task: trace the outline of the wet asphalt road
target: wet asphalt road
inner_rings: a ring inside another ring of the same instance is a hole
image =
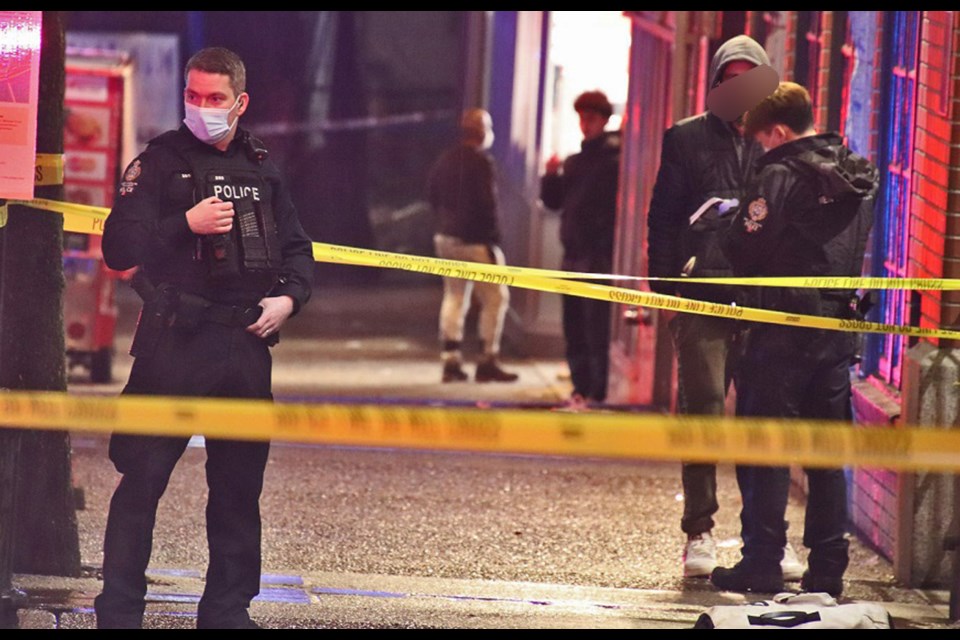
[[[681,579],[680,478],[678,463],[349,448],[273,443],[262,500],[265,594],[252,608],[255,617],[269,627],[689,627],[707,605],[744,601],[742,596],[716,593],[706,581]],[[389,278],[378,286],[322,290],[301,316],[292,320],[275,352],[275,391],[278,401],[323,398],[400,401],[560,403],[569,391],[560,354],[534,359],[505,356],[506,365],[522,374],[516,385],[439,384],[435,317],[441,289],[429,279]],[[205,496],[203,447],[190,447],[177,467],[158,513],[153,560],[149,626],[190,626],[207,558],[203,514]],[[36,626],[49,625],[50,602],[62,602],[61,627],[91,626],[90,600],[99,588],[97,579],[107,505],[118,477],[106,457],[106,438],[74,433],[74,482],[85,491],[86,509],[79,513],[85,579],[59,587],[37,577],[21,576],[21,586],[32,590]],[[846,596],[887,603],[905,627],[945,626],[945,593],[908,590],[895,583],[889,562],[854,540]],[[739,499],[732,467],[721,465],[718,525],[721,565],[738,560]],[[135,301],[122,291],[116,384],[90,385],[75,371],[70,386],[73,393],[118,393],[130,367],[125,352],[136,311]],[[794,496],[789,507],[790,538],[802,556],[803,501]]]

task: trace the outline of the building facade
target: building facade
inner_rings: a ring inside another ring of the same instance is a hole
[[[706,66],[718,45],[739,32],[749,34],[763,44],[781,78],[804,84],[813,96],[817,129],[838,131],[855,151],[873,160],[882,170],[882,182],[866,275],[920,278],[953,278],[960,272],[960,47],[960,11],[841,12],[837,11],[783,12],[629,12],[634,33],[624,168],[616,264],[623,273],[646,274],[646,211],[659,160],[659,138],[670,123],[703,110]],[[860,468],[849,470],[852,523],[858,535],[894,562],[898,578],[917,586],[945,584],[951,565],[944,543],[953,520],[955,498],[952,476]],[[950,429],[959,423],[960,354],[950,342],[871,334],[864,339],[862,360],[856,368],[854,409],[860,428],[895,428],[908,424]],[[669,337],[654,315],[653,326],[639,328],[615,317],[611,378],[615,399],[650,403],[671,411],[675,388],[674,360]],[[917,291],[879,291],[877,303],[868,319],[888,323],[957,329],[960,298],[955,292]]]
[[[817,129],[838,131],[855,151],[873,160],[881,170],[881,189],[865,275],[919,278],[955,278],[960,272],[960,11],[628,11],[622,13],[630,28],[629,83],[622,111],[623,148],[615,268],[622,275],[646,275],[646,216],[657,171],[663,133],[673,122],[704,110],[709,59],[724,40],[745,32],[763,44],[779,77],[806,85],[814,100]],[[549,12],[476,12],[474,41],[484,53],[477,68],[466,75],[474,82],[474,97],[493,112],[497,136],[493,151],[502,169],[501,190],[508,260],[517,265],[555,267],[559,259],[556,224],[538,201],[538,179],[544,154],[543,125],[552,87],[547,55],[551,35]],[[957,510],[952,476],[849,468],[851,523],[857,535],[893,562],[899,579],[914,586],[944,585],[951,568],[952,554],[943,547]],[[954,429],[960,422],[960,351],[950,342],[878,334],[864,337],[861,361],[854,371],[854,415],[859,428],[896,429],[905,424]],[[675,362],[670,336],[655,310],[644,310],[638,320],[620,312],[613,315],[609,401],[675,410]],[[960,292],[916,291],[879,291],[868,320],[925,327],[960,328]],[[562,353],[556,296],[515,290],[507,335],[517,344]]]

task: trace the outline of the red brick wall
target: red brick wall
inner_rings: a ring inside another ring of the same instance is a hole
[[[913,277],[960,277],[960,152],[960,124],[956,105],[960,92],[957,58],[960,54],[960,12],[926,11],[923,16],[919,57],[916,143],[911,214],[910,270]],[[928,327],[960,325],[960,292],[921,292],[921,324]]]
[[[796,40],[797,36],[796,29],[796,11],[784,11],[784,26],[786,34],[786,40],[784,62],[784,72],[781,80],[786,81],[794,81],[794,69],[796,54]]]
[[[871,133],[870,140],[870,157],[875,160],[879,156],[880,138],[880,129],[879,124],[880,118],[882,63],[883,39],[883,13],[879,11],[875,13],[877,25],[873,64],[874,71],[873,86],[873,97],[870,129]]]
[[[833,32],[833,11],[822,11],[820,18],[820,45],[816,86],[815,111],[814,115],[817,131],[825,131],[828,119],[829,91],[829,77],[832,71],[839,74],[840,70],[831,70],[831,56]],[[839,38],[843,39],[843,34],[838,34]]]

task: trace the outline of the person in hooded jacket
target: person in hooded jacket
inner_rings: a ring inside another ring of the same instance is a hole
[[[861,276],[879,176],[876,166],[847,148],[837,133],[816,133],[809,93],[801,85],[783,81],[775,92],[746,114],[745,133],[755,137],[767,152],[756,162],[758,176],[720,243],[738,277],[785,276]],[[855,333],[754,322],[749,330],[738,380],[737,415],[851,421],[850,371],[858,341]],[[732,568],[716,567],[710,579],[719,588],[737,591],[777,592],[784,588],[780,562],[785,541],[783,524],[790,482],[788,467],[737,465],[742,497],[742,560]],[[843,588],[842,577],[848,563],[846,480],[842,469],[805,469],[809,486],[802,542],[809,550],[808,569],[802,576],[801,589],[839,595]],[[838,318],[858,318],[856,291],[849,290],[760,287],[757,305],[774,311]]]
[[[603,91],[594,90],[581,93],[574,102],[583,136],[580,152],[571,155],[562,161],[555,155],[547,161],[545,174],[541,177],[541,200],[547,208],[561,211],[561,241],[563,248],[562,270],[608,274],[612,269],[619,176],[621,140],[619,131],[605,131],[614,109]],[[565,295],[562,300],[562,312],[565,353],[573,385],[572,404],[603,403],[607,397],[611,307],[609,302]]]
[[[659,169],[648,213],[648,250],[649,276],[674,279],[681,276],[722,277],[731,275],[730,265],[719,251],[713,252],[710,264],[694,264],[691,245],[715,242],[721,225],[697,233],[689,218],[711,198],[740,202],[753,175],[754,162],[763,153],[759,144],[742,134],[742,119],[728,123],[710,111],[677,122],[664,133]],[[682,414],[724,416],[727,391],[732,383],[743,326],[737,320],[683,313],[668,320],[677,357],[677,409]],[[718,510],[716,468],[714,464],[686,463],[682,464],[683,509],[681,529],[687,538],[683,554],[683,576],[707,579],[716,566],[716,546],[712,536],[715,515]],[[762,46],[747,35],[739,35],[724,42],[713,56],[709,71],[712,88],[770,61]],[[652,280],[649,287],[658,293],[727,304],[738,302],[739,293],[734,287],[680,283]],[[789,544],[784,551],[784,571],[789,580],[800,579],[803,568]]]

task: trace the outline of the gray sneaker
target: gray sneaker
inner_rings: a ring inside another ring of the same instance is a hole
[[[796,551],[792,545],[788,542],[784,548],[784,553],[781,565],[784,581],[789,581],[793,582],[801,580],[805,569],[804,565],[800,561]]]
[[[708,578],[717,566],[716,545],[710,531],[694,536],[688,536],[683,556],[683,575],[687,578]]]

